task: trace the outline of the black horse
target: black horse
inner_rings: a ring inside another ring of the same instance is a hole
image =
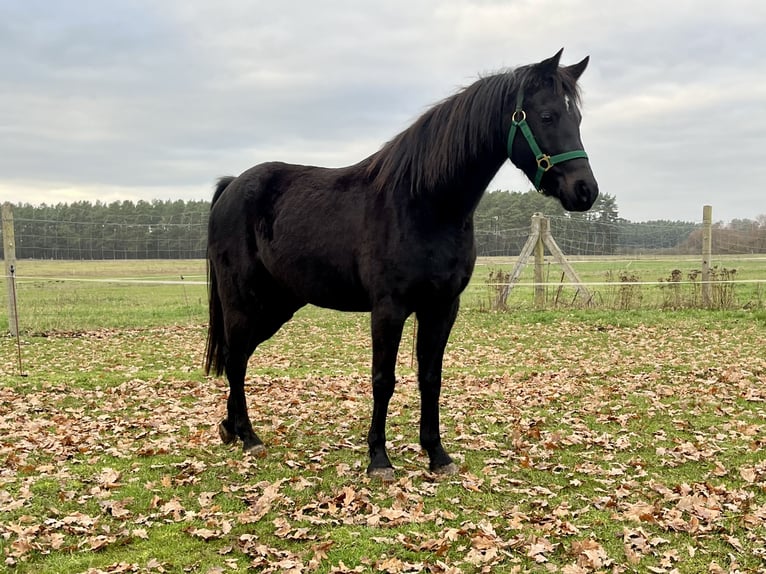
[[[394,472],[386,450],[385,426],[389,401],[395,388],[395,364],[405,319],[414,312],[418,321],[417,344],[418,378],[421,397],[420,443],[429,456],[431,472],[454,473],[457,467],[441,445],[439,411],[443,353],[459,308],[459,296],[469,282],[475,261],[473,214],[489,182],[508,158],[530,178],[541,193],[558,198],[566,210],[589,210],[599,191],[581,142],[578,79],[587,66],[588,58],[572,66],[559,66],[561,52],[541,62],[485,77],[426,111],[418,120],[371,156],[354,165],[335,169],[267,162],[217,182],[209,221],[209,326],[205,363],[205,372],[226,373],[230,387],[226,417],[218,426],[224,444],[242,439],[244,452],[257,453],[265,448],[253,430],[247,411],[244,383],[248,361],[258,345],[269,338],[304,305],[311,304],[341,311],[371,311],[373,408],[369,433],[370,475],[391,478]]]

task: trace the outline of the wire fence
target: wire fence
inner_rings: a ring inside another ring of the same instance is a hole
[[[679,256],[700,254],[703,240],[703,222],[664,222],[644,223],[595,221],[583,218],[548,216],[551,232],[564,253],[571,257],[588,255],[607,256],[647,257],[669,255]],[[713,224],[712,249],[713,253],[724,255],[766,254],[766,222],[750,221],[728,226]],[[490,223],[485,221],[483,226],[477,226],[476,234],[479,256],[511,257],[519,255],[530,232],[529,225],[503,228],[501,219]]]
[[[23,333],[78,332],[91,329],[173,325],[195,325],[203,327],[207,319],[205,252],[206,212],[176,215],[166,221],[107,223],[22,219],[15,221],[15,296],[20,328]],[[766,289],[766,242],[759,227],[734,229],[714,228],[712,237],[713,253],[710,279],[702,280],[701,267],[702,224],[690,223],[685,229],[675,224],[630,226],[578,221],[566,217],[550,217],[550,231],[585,288],[586,296],[566,278],[557,259],[545,255],[535,276],[531,265],[522,272],[507,302],[508,309],[593,307],[619,310],[701,308],[763,309]],[[503,228],[499,219],[475,231],[480,256],[474,277],[462,298],[462,308],[493,309],[499,292],[508,284],[510,273],[530,233],[530,226]],[[0,290],[0,307],[8,312],[0,314],[0,331],[12,330],[10,289]],[[702,294],[705,283],[711,286],[712,299],[704,302]],[[6,283],[11,280],[6,267]]]
[[[16,264],[15,287],[18,321],[22,333],[40,335],[56,332],[73,334],[100,329],[119,329],[180,325],[189,326],[203,326],[207,319],[207,292],[205,262],[201,260],[56,261],[20,260]],[[5,311],[12,303],[7,290],[1,290],[0,304]],[[6,332],[13,327],[8,320],[10,312],[0,316],[0,329]]]
[[[18,258],[56,260],[114,260],[137,259],[192,259],[205,257],[207,225],[206,221],[199,221],[199,214],[191,214],[189,220],[176,223],[116,223],[99,223],[95,222],[15,219],[16,253]]]
[[[23,207],[16,208],[17,213],[10,224],[14,227],[16,258],[23,259],[65,260],[191,259],[204,258],[209,205],[201,201],[178,211],[171,211],[168,205],[165,213],[123,213],[110,207],[96,219],[93,206],[68,212],[64,209],[45,211],[41,214]],[[550,229],[566,256],[596,255],[603,256],[625,255],[636,256],[700,254],[703,230],[702,222],[672,222],[634,223],[622,220],[603,220],[589,215],[576,214],[568,216],[549,216]],[[475,229],[477,253],[481,256],[511,257],[519,254],[530,232],[528,220],[508,226],[503,216],[487,217],[477,218]],[[712,249],[715,254],[753,254],[766,253],[766,221],[747,220],[726,225],[715,224]],[[9,224],[3,219],[0,226],[4,227]]]
[[[178,325],[204,329],[207,319],[207,291],[204,260],[145,260],[80,262],[20,260],[16,268],[15,287],[20,329],[23,334],[77,333],[102,329],[124,329]],[[509,311],[538,308],[534,290],[542,288],[544,293],[543,309],[589,308],[621,311],[632,310],[703,308],[698,261],[692,258],[659,257],[633,259],[593,257],[570,260],[590,294],[586,300],[566,278],[556,261],[546,256],[543,283],[534,282],[531,268],[524,271],[507,302]],[[711,277],[712,299],[708,307],[716,309],[766,309],[766,259],[765,255],[716,258]],[[462,308],[491,311],[500,290],[507,284],[508,274],[515,262],[514,258],[483,257],[479,259],[473,279],[462,296]],[[10,327],[8,312],[0,314],[0,330],[7,333]],[[6,290],[1,290],[0,307],[6,311],[11,303]]]
[[[616,310],[669,309],[766,309],[766,255],[714,256],[710,270],[710,277],[706,282],[702,278],[701,263],[698,257],[655,256],[574,258],[567,261],[575,269],[580,281],[576,285],[570,281],[559,263],[550,255],[543,258],[542,281],[535,281],[531,265],[524,269],[507,302],[506,309],[545,308],[590,308]],[[479,260],[474,277],[467,292],[473,305],[483,309],[496,310],[498,297],[509,284],[509,276],[516,263],[515,258],[486,258]],[[707,302],[703,295],[703,285],[709,285]]]

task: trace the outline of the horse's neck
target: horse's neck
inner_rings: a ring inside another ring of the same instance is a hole
[[[455,218],[460,219],[472,218],[474,212],[487,188],[505,161],[504,155],[500,157],[486,157],[467,162],[467,164],[461,172],[463,175],[433,194],[433,201],[438,202],[450,211]]]

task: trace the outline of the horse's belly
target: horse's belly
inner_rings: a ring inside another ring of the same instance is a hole
[[[369,311],[371,307],[367,294],[353,289],[344,288],[337,285],[334,287],[328,284],[327,288],[313,289],[312,292],[308,293],[306,298],[309,303],[320,307],[342,311],[356,312]]]
[[[343,311],[370,311],[370,298],[367,290],[363,288],[361,281],[348,272],[343,272],[330,265],[322,265],[316,260],[309,262],[304,260],[303,263],[273,271],[272,273],[285,287],[293,292],[297,298],[315,306]]]
[[[329,297],[325,298],[318,298],[315,300],[308,302],[319,307],[347,312],[367,312],[371,310],[369,302],[361,299],[345,298],[338,298]]]

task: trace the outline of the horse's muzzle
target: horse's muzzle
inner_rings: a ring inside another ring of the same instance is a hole
[[[589,181],[582,179],[577,181],[574,186],[574,205],[571,207],[567,207],[568,210],[573,211],[586,211],[592,207],[598,196],[599,191],[597,182],[594,180]]]
[[[544,189],[543,194],[553,196],[558,198],[563,207],[568,211],[582,212],[590,209],[598,197],[598,185],[595,179],[577,179],[573,184],[559,186],[557,192],[551,193]]]

